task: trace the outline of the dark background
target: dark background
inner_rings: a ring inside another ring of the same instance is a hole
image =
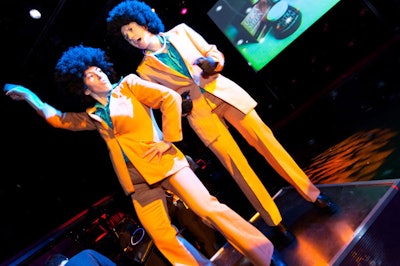
[[[224,74],[243,86],[259,103],[257,110],[261,117],[273,130],[276,136],[301,166],[305,166],[314,155],[325,149],[340,136],[341,127],[331,122],[328,114],[311,108],[320,105],[323,98],[324,106],[341,118],[342,123],[349,125],[357,118],[367,119],[371,109],[399,104],[399,85],[398,76],[400,68],[399,22],[400,4],[399,0],[342,0],[282,53],[258,73],[254,72],[206,14],[216,1],[147,0],[154,7],[168,29],[182,22],[189,24],[210,42],[216,44],[226,57]],[[105,145],[96,132],[70,132],[52,128],[24,102],[15,102],[1,94],[0,99],[3,132],[0,189],[0,205],[1,209],[0,230],[1,244],[0,261],[10,258],[39,239],[44,235],[110,193],[122,193],[110,163]],[[34,0],[28,1],[6,0],[1,9],[0,25],[2,44],[0,57],[2,62],[1,87],[6,83],[22,84],[32,89],[45,101],[63,110],[73,110],[75,104],[68,98],[59,98],[53,82],[53,69],[62,52],[70,46],[81,44],[103,48],[108,52],[119,74],[124,75],[134,71],[141,57],[140,52],[112,42],[106,35],[106,18],[108,12],[119,0]],[[270,192],[274,193],[285,184],[255,152],[232,130],[248,159]],[[201,143],[184,122],[184,141],[178,144],[186,153],[196,159],[204,159],[217,171],[223,172],[219,163]],[[43,10],[42,20],[29,19],[28,10],[33,7]],[[298,118],[307,114],[307,125],[298,122]],[[179,13],[182,6],[188,7],[188,13],[184,16]],[[229,203],[240,211],[240,201]],[[223,181],[229,186],[233,181],[229,178]]]

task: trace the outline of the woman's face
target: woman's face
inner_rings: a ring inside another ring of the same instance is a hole
[[[85,71],[83,79],[86,86],[89,91],[98,95],[100,95],[104,93],[108,93],[112,88],[112,86],[106,73],[103,72],[101,68],[95,66],[91,66]]]
[[[151,37],[154,35],[150,33],[145,26],[138,25],[135,21],[125,25],[121,27],[121,32],[125,40],[131,45],[139,49],[147,49],[150,44]]]

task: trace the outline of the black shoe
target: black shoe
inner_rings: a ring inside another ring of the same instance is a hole
[[[338,210],[338,206],[332,202],[330,198],[326,195],[322,193],[320,193],[316,200],[313,204],[318,208],[325,213],[332,214],[336,213]]]
[[[272,255],[272,256],[270,265],[273,266],[287,266],[287,265],[282,256],[275,248]]]
[[[274,226],[272,227],[275,234],[276,235],[279,242],[286,246],[292,243],[296,239],[293,233],[281,222],[276,226]]]

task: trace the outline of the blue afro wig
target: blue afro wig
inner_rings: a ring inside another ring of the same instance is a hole
[[[109,62],[106,53],[102,49],[98,48],[86,47],[82,45],[71,47],[66,50],[58,61],[55,68],[55,81],[67,87],[72,94],[82,94],[85,89],[83,79],[84,73],[89,67],[94,66],[101,68],[109,77],[110,79],[114,78],[113,64]]]
[[[117,5],[108,13],[107,24],[107,28],[109,33],[113,35],[121,35],[121,27],[135,21],[139,25],[147,27],[148,31],[154,34],[157,34],[164,31],[164,26],[161,20],[158,16],[152,9],[152,8],[143,2],[136,0],[125,0]]]

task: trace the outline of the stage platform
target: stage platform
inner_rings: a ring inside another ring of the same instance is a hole
[[[327,194],[339,207],[338,212],[332,215],[324,214],[302,198],[293,187],[284,187],[273,197],[282,213],[284,222],[296,236],[296,240],[288,246],[276,246],[289,266],[400,266],[400,217],[399,212],[400,208],[399,179],[388,179],[336,184],[325,184],[317,185],[323,193]],[[121,203],[117,198],[110,195],[75,217],[31,247],[23,251],[15,257],[0,265],[15,266],[25,265],[36,266],[42,266],[49,254],[60,253],[72,256],[84,248],[91,248],[99,251],[114,260],[118,266],[167,266],[171,265],[153,245],[148,247],[145,241],[143,245],[145,252],[137,246],[128,252],[121,252],[121,241],[115,234],[123,223],[125,217],[131,218],[124,208],[120,209]],[[251,266],[249,262],[228,243],[222,238],[221,247],[211,259],[215,266]],[[272,231],[256,213],[249,221],[260,229],[272,242],[277,243]],[[138,254],[142,254],[142,259],[136,259]],[[134,220],[130,220],[134,226]]]
[[[273,197],[282,213],[284,222],[296,236],[296,241],[285,247],[278,245],[278,249],[289,266],[312,266],[335,265],[349,266],[360,265],[389,266],[400,265],[400,214],[399,179],[392,179],[388,180],[378,180],[338,184],[328,184],[318,185],[321,191],[329,196],[339,207],[339,211],[332,215],[324,214],[302,198],[293,187],[284,187]],[[229,266],[252,265],[227,243],[211,258],[217,266]],[[271,230],[256,213],[250,221],[274,242],[274,237]]]

